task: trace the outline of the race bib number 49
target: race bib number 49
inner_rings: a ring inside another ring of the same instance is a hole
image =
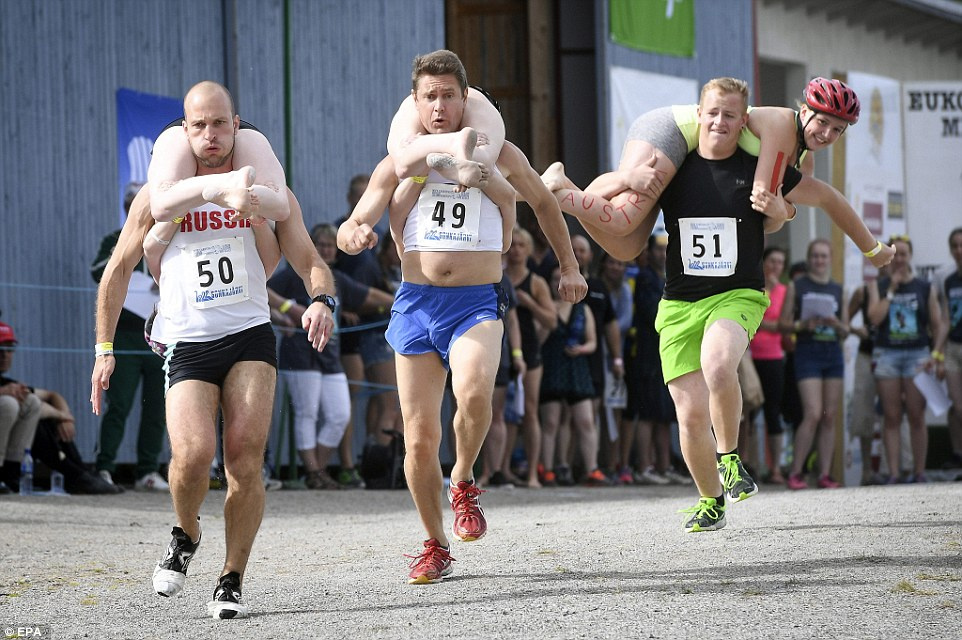
[[[249,299],[248,276],[245,265],[244,242],[243,237],[229,237],[186,245],[183,250],[189,259],[185,262],[190,265],[192,286],[189,291],[190,303],[195,307],[201,309],[229,305]]]
[[[693,276],[714,277],[726,277],[734,274],[738,256],[736,218],[680,218],[679,225],[680,249],[684,274]]]
[[[437,183],[424,184],[418,203],[418,244],[428,250],[456,250],[473,248],[481,242],[479,233],[482,195],[479,189],[471,188],[459,193],[454,191],[456,185]]]

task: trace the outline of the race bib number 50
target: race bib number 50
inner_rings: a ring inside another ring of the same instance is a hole
[[[228,305],[250,299],[244,249],[244,239],[240,237],[229,237],[186,245],[183,250],[189,259],[184,261],[191,272],[188,276],[193,285],[188,293],[191,297],[190,302],[193,306],[200,309]]]
[[[479,233],[482,195],[479,189],[471,188],[459,193],[454,191],[456,185],[437,183],[424,184],[418,203],[418,241],[420,246],[426,249],[445,250],[471,249],[480,243]]]
[[[686,275],[709,277],[726,277],[734,274],[738,256],[736,218],[680,218],[679,223],[680,251],[683,264],[683,270]]]

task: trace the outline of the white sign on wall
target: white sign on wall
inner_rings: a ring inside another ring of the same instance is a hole
[[[609,74],[610,104],[609,171],[618,168],[624,143],[631,125],[637,117],[653,109],[678,104],[693,104],[698,102],[699,87],[696,80],[641,71],[624,67],[612,66]]]
[[[951,230],[962,225],[962,82],[914,82],[903,84],[903,105],[906,161],[907,229],[913,241],[915,264],[920,267],[941,266],[952,263],[948,247],[948,236]]]
[[[851,71],[846,80],[858,96],[861,106],[859,121],[845,131],[845,165],[846,197],[876,237],[887,238],[891,233],[904,233],[905,221],[901,110],[900,106],[901,89],[897,80]],[[874,278],[877,272],[854,243],[845,239],[844,282],[847,301],[853,290],[869,278]],[[845,483],[853,487],[859,483],[863,462],[858,439],[851,437],[846,427],[844,434],[843,462]],[[851,336],[845,344],[844,404],[846,417],[852,409],[857,338]],[[857,325],[865,321],[859,317]]]
[[[845,163],[846,195],[852,205],[877,237],[885,238],[894,233],[905,233],[906,221],[901,110],[900,106],[901,90],[899,82],[890,78],[855,72],[850,72],[846,81],[858,95],[861,105],[859,121],[846,129],[846,158]],[[861,284],[866,277],[874,277],[876,271],[852,242],[846,242],[845,271],[845,285],[850,289]]]

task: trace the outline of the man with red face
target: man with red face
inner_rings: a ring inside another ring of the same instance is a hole
[[[491,421],[493,387],[500,360],[505,296],[501,288],[502,219],[496,205],[476,187],[462,191],[425,166],[426,181],[401,230],[403,282],[398,289],[386,337],[395,351],[400,402],[404,423],[406,480],[429,538],[413,566],[409,582],[421,584],[438,581],[452,569],[441,509],[442,473],[438,457],[441,435],[440,413],[448,369],[458,407],[453,421],[458,455],[451,476],[448,498],[455,515],[452,534],[461,541],[475,541],[486,534],[487,524],[478,500],[482,491],[475,485],[472,470]],[[460,129],[467,96],[467,79],[463,65],[454,53],[442,50],[416,58],[412,75],[414,100],[420,122],[428,133],[450,133]]]
[[[757,493],[757,485],[745,470],[736,448],[742,407],[741,392],[735,371],[769,304],[762,267],[764,233],[779,227],[795,213],[784,198],[829,210],[847,207],[837,190],[790,167],[786,171],[783,184],[772,191],[765,185],[752,184],[758,159],[738,147],[739,134],[747,121],[747,83],[733,78],[716,78],[703,87],[698,112],[698,147],[686,156],[675,177],[660,196],[668,236],[665,288],[656,319],[663,375],[676,406],[682,452],[700,495],[699,503],[689,509],[685,529],[690,532],[717,530],[725,526],[728,503],[741,501]],[[864,227],[852,236],[864,248],[875,242],[872,256],[882,255],[883,246]]]
[[[224,415],[224,463],[230,485],[225,503],[226,559],[207,612],[215,618],[245,617],[249,610],[241,595],[242,579],[263,512],[264,490],[261,469],[273,402],[276,373],[275,338],[269,322],[265,267],[254,240],[250,217],[255,215],[278,221],[277,238],[281,248],[292,252],[306,277],[313,300],[301,320],[315,348],[322,349],[333,328],[333,284],[329,270],[309,266],[316,251],[301,251],[300,231],[307,236],[294,199],[282,184],[254,184],[250,166],[234,171],[234,139],[239,123],[229,92],[216,82],[201,82],[189,91],[184,102],[184,128],[194,163],[185,179],[172,180],[152,175],[150,206],[145,193],[127,223],[149,229],[143,219],[149,205],[156,220],[175,222],[177,233],[163,243],[160,280],[161,298],[151,337],[165,346],[167,424],[172,453],[169,476],[177,523],[168,549],[153,573],[153,587],[162,596],[173,596],[182,591],[188,566],[200,542],[199,510],[208,489],[208,470],[215,451],[218,407]],[[109,263],[98,299],[98,344],[91,399],[96,412],[99,408],[99,390],[108,384],[112,357],[108,323],[117,314],[103,283],[115,282]],[[143,249],[135,243],[137,233],[121,234],[116,253],[125,265]],[[281,230],[289,218],[294,220],[291,230]]]
[[[695,105],[677,105],[652,110],[638,117],[630,128],[618,169],[600,176],[582,191],[566,177],[562,163],[554,163],[542,176],[565,212],[577,218],[594,240],[612,255],[623,260],[631,260],[641,253],[655,224],[659,194],[673,178],[687,155],[697,146],[699,126]],[[793,165],[808,177],[814,173],[814,155],[808,152],[826,148],[838,140],[847,128],[858,121],[860,104],[855,92],[841,81],[817,77],[806,85],[800,110],[778,107],[756,107],[750,111],[746,124],[740,129],[738,146],[759,157],[753,182],[761,188],[772,190],[781,183],[785,166]],[[825,211],[832,220],[856,242],[858,237],[866,237],[867,246],[859,245],[863,251],[872,252],[877,242],[863,234],[861,220],[841,204]],[[881,248],[869,257],[876,267],[887,264],[894,252],[891,248]]]
[[[415,584],[435,583],[450,573],[452,560],[444,527],[441,499],[442,472],[438,455],[441,438],[440,410],[449,369],[457,408],[453,423],[457,448],[448,497],[454,514],[453,535],[462,542],[480,539],[488,529],[472,471],[491,421],[493,388],[500,360],[506,298],[501,289],[502,215],[495,203],[477,187],[465,189],[443,176],[445,159],[426,155],[404,171],[414,177],[398,184],[392,160],[387,157],[376,170],[367,191],[339,232],[339,247],[351,254],[376,245],[378,236],[371,230],[390,199],[392,233],[399,250],[404,280],[398,288],[386,337],[396,353],[397,380],[404,425],[406,479],[428,537],[412,564],[408,582]],[[433,135],[460,131],[469,94],[466,73],[456,54],[441,50],[415,58],[412,80],[413,105],[422,129]],[[557,206],[521,152],[507,142],[499,155],[498,168],[510,184],[526,197],[549,232],[566,267],[562,289],[565,296],[580,300],[585,292]]]

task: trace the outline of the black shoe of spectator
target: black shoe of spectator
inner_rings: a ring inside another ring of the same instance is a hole
[[[66,481],[65,486],[66,491],[71,494],[84,495],[109,495],[122,493],[123,489],[119,486],[108,483],[97,475],[87,472],[85,472],[75,477]]]
[[[5,460],[0,468],[0,479],[12,493],[19,493],[20,462]]]
[[[4,482],[0,481],[0,495],[3,495],[12,493],[11,489],[7,486]]]
[[[571,469],[566,465],[561,465],[555,468],[556,481],[557,485],[565,487],[574,486],[575,482]]]

